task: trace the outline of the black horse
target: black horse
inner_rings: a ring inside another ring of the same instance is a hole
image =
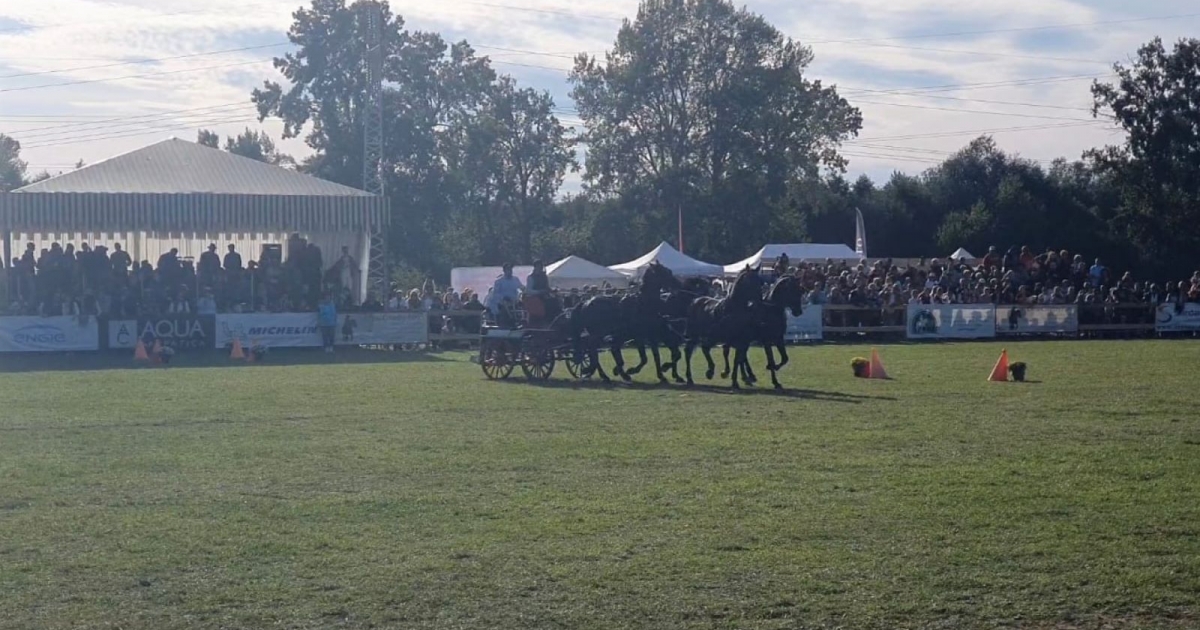
[[[665,291],[678,291],[682,286],[668,268],[655,261],[644,272],[638,289],[622,297],[610,296],[595,296],[573,309],[569,318],[569,329],[577,359],[582,360],[584,353],[588,353],[588,366],[585,376],[596,372],[606,382],[610,380],[599,363],[599,347],[606,342],[616,364],[615,374],[628,382],[647,365],[646,345],[651,349],[659,379],[665,381],[659,346],[667,335],[668,329],[664,324],[666,303],[661,296]],[[640,362],[632,368],[625,369],[622,348],[626,342],[632,342],[638,350]]]
[[[686,343],[689,312],[694,300],[710,296],[712,286],[706,279],[694,278],[683,282],[682,287],[662,294],[663,305],[661,323],[662,328],[657,337],[671,353],[671,362],[663,365],[660,380],[665,380],[664,372],[670,370],[675,383],[685,383],[678,373],[678,364],[682,357],[680,347]]]
[[[799,278],[792,276],[783,276],[771,286],[764,301],[757,305],[754,320],[755,341],[763,346],[767,357],[767,368],[771,373],[772,384],[777,389],[783,389],[777,378],[777,372],[789,363],[786,341],[788,312],[797,317],[802,314],[805,300],[806,292]],[[740,365],[735,362],[733,370],[741,369],[744,381],[751,383],[757,381],[746,356]],[[723,349],[726,372],[730,371],[729,362],[730,344],[724,344]],[[776,363],[774,353],[775,349],[779,351],[780,361]]]
[[[729,295],[721,299],[707,297],[695,299],[689,309],[687,322],[686,369],[688,385],[694,384],[691,367],[691,359],[696,347],[700,346],[708,364],[706,377],[711,380],[715,373],[715,364],[711,355],[711,348],[719,343],[727,344],[735,350],[735,368],[743,362],[748,347],[757,336],[756,315],[763,298],[762,293],[763,283],[758,269],[746,267],[738,276]],[[732,386],[736,389],[740,388],[737,369],[731,371],[727,368],[722,377],[732,376]]]

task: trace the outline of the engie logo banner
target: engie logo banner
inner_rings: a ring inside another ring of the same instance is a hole
[[[786,340],[791,341],[818,340],[823,339],[823,307],[819,305],[807,305],[800,317],[793,317],[790,311],[787,312],[787,325]]]
[[[962,339],[989,338],[996,336],[995,309],[992,305],[981,305],[909,304],[907,310],[907,336],[911,339]]]
[[[78,317],[61,316],[57,317],[0,317],[0,352],[42,352],[65,351],[91,351],[99,349],[99,325],[95,317]]]
[[[996,329],[999,334],[1045,333],[1073,333],[1079,330],[1077,306],[1071,305],[1061,306],[996,306]]]
[[[1176,304],[1170,303],[1158,305],[1156,313],[1156,331],[1161,332],[1189,332],[1200,331],[1200,303],[1184,303],[1182,310],[1177,310]]]

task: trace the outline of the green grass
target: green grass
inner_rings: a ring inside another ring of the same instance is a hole
[[[1200,622],[1200,437],[1196,397],[1200,342],[1014,342],[1009,353],[1030,365],[1031,384],[985,383],[1001,346],[994,344],[882,346],[892,382],[852,380],[848,362],[868,348],[836,346],[796,349],[783,377],[791,395],[653,386],[575,387],[559,374],[550,386],[488,382],[463,353],[410,362],[372,363],[305,353],[309,365],[11,372],[0,374],[0,623],[5,628],[777,628],[1196,627]],[[67,366],[96,368],[84,357]]]

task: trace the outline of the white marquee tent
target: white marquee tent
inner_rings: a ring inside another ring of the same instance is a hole
[[[836,260],[834,261],[851,260],[858,261],[860,258],[853,249],[843,244],[822,244],[801,243],[797,244],[768,244],[751,257],[724,267],[725,275],[735,275],[748,265],[754,267],[760,264],[770,265],[785,253],[792,262]]]
[[[969,261],[973,261],[977,258],[964,248],[960,248],[952,254],[949,258],[954,261],[958,261],[964,259]]]
[[[634,260],[621,264],[612,266],[608,268],[632,278],[639,277],[644,270],[652,263],[656,261],[670,269],[678,277],[719,277],[724,275],[724,269],[720,266],[696,260],[680,252],[667,243],[663,242],[650,252]]]
[[[624,288],[628,286],[628,278],[622,274],[577,256],[570,256],[547,266],[547,273],[551,287],[560,290],[580,289],[586,286],[600,286],[606,283],[615,288]]]

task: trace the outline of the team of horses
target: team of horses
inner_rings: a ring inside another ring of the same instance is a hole
[[[785,340],[788,310],[797,317],[802,313],[805,291],[799,279],[788,274],[768,283],[761,278],[760,269],[745,268],[738,276],[725,297],[711,297],[712,285],[703,279],[679,280],[667,267],[655,262],[646,269],[636,288],[623,295],[593,297],[558,314],[551,325],[569,339],[584,376],[596,375],[606,383],[611,380],[599,361],[600,350],[607,346],[615,363],[614,375],[628,382],[647,366],[649,348],[659,381],[669,383],[668,373],[675,383],[693,385],[692,358],[697,347],[707,360],[706,379],[713,379],[717,370],[710,350],[721,345],[724,359],[722,378],[731,378],[733,389],[741,388],[739,380],[751,385],[757,380],[748,359],[748,347],[757,343],[764,347],[773,387],[782,389],[776,373],[789,362]],[[639,353],[639,363],[626,368],[622,350],[628,344]],[[670,360],[664,362],[660,350],[669,350]],[[680,376],[679,361],[685,361],[685,376]],[[729,360],[731,350],[734,356],[732,366]]]

